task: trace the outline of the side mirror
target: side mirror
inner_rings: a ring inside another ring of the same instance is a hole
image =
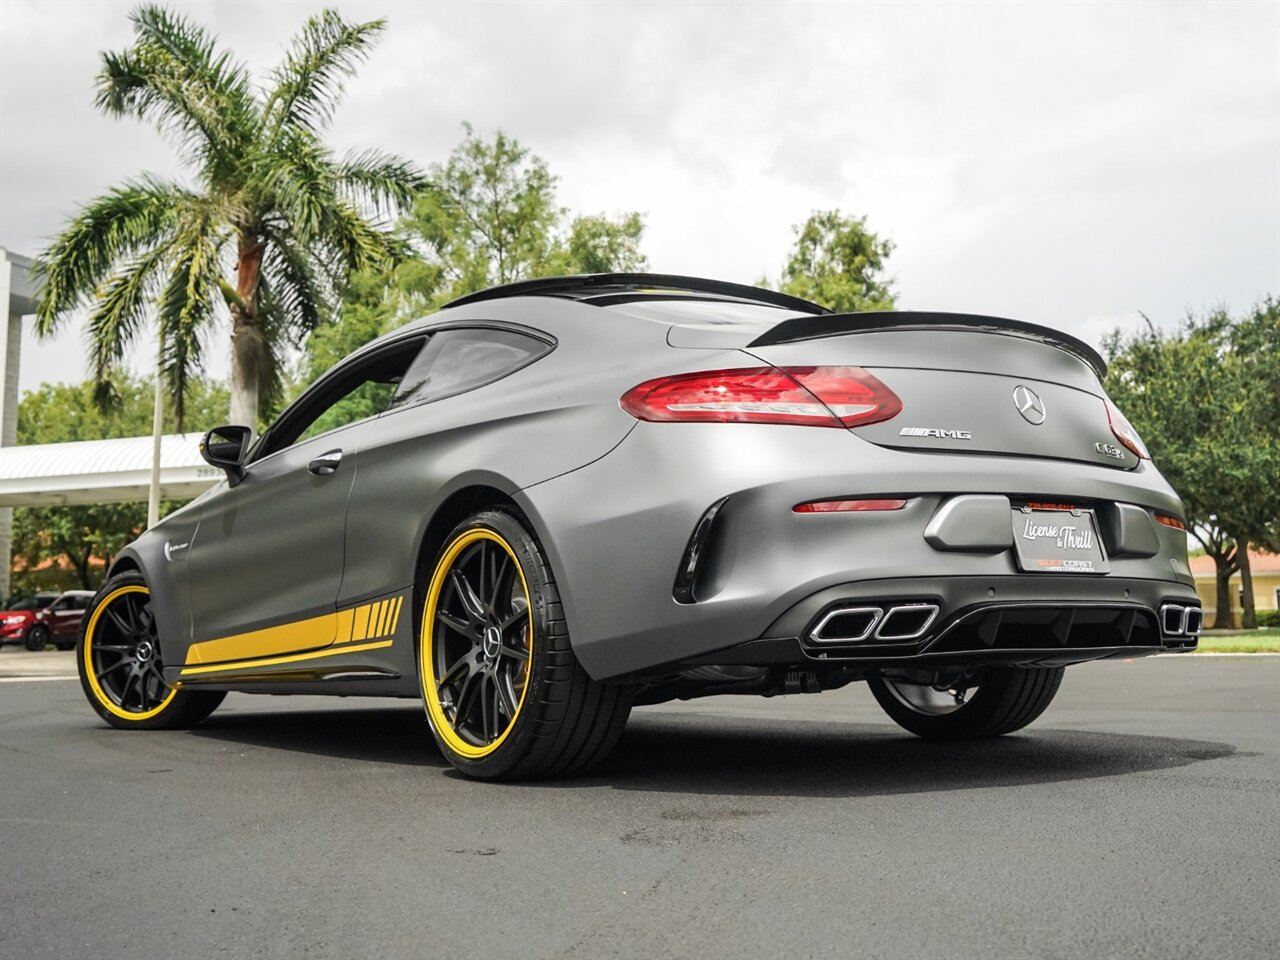
[[[227,476],[229,485],[233,487],[243,480],[245,473],[243,462],[252,439],[252,429],[246,426],[236,425],[225,425],[213,429],[204,435],[200,443],[200,453],[206,462],[223,470]]]

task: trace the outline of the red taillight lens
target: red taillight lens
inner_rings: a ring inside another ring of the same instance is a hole
[[[1144,443],[1134,427],[1114,404],[1108,400],[1105,405],[1111,430],[1116,438],[1127,448],[1141,459],[1152,459]]]
[[[908,501],[904,499],[860,499],[858,500],[835,500],[815,501],[798,504],[793,507],[793,512],[799,513],[858,512],[867,511],[891,511],[903,509]]]
[[[893,418],[902,408],[901,400],[877,378],[858,367],[767,367],[696,372],[654,379],[630,389],[620,400],[622,408],[639,420],[663,422],[749,422],[834,427],[863,425]]]

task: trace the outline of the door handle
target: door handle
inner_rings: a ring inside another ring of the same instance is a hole
[[[325,476],[333,474],[338,468],[341,462],[343,454],[339,448],[327,452],[312,460],[308,465],[308,471],[314,475]]]

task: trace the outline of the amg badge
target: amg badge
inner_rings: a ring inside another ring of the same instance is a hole
[[[972,440],[972,431],[955,429],[909,427],[905,427],[900,430],[899,436],[928,437],[943,439]]]
[[[1117,460],[1125,460],[1125,455],[1124,451],[1114,445],[1109,443],[1098,442],[1094,444],[1096,452]]]

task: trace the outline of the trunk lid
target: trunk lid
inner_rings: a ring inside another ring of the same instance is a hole
[[[1133,469],[1139,459],[1119,443],[1111,430],[1099,375],[1101,358],[1073,338],[1027,334],[1028,324],[1003,329],[978,325],[912,327],[906,325],[790,340],[773,331],[754,340],[746,352],[774,366],[858,366],[873,374],[900,398],[904,408],[892,420],[851,428],[860,438],[879,445],[928,453],[965,453],[1043,458],[1086,462],[1119,469]]]

